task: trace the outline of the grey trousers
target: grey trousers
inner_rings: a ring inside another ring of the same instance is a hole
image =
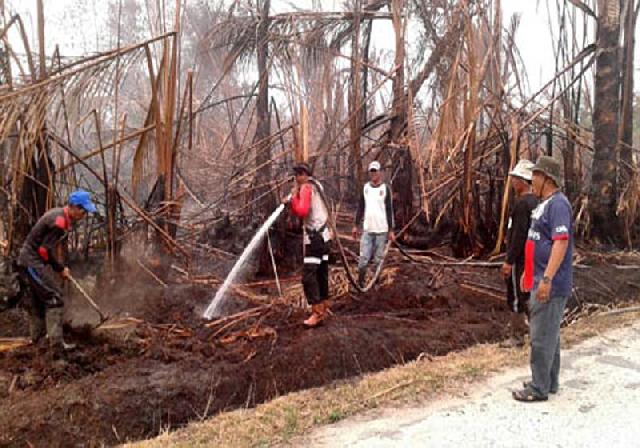
[[[558,391],[560,364],[560,328],[568,296],[552,296],[547,303],[540,303],[536,298],[537,293],[535,289],[531,294],[529,305],[529,319],[531,346],[530,363],[532,374],[532,380],[531,387],[538,396],[546,397],[549,393]]]
[[[388,232],[382,233],[375,233],[363,232],[361,237],[360,246],[360,255],[358,265],[359,270],[367,269],[366,268],[373,258],[375,268],[377,268],[383,257],[388,238]]]

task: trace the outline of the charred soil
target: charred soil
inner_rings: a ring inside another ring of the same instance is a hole
[[[198,316],[212,296],[212,288],[173,285],[161,292],[156,288],[146,290],[145,306],[136,305],[139,321],[100,330],[74,329],[70,335],[79,348],[63,356],[53,356],[44,344],[23,347],[0,354],[0,446],[96,446],[146,438],[227,409],[254,405],[292,391],[327,384],[415,359],[421,354],[438,356],[476,344],[497,342],[525,332],[524,318],[509,311],[501,297],[502,282],[494,269],[461,266],[441,267],[402,264],[392,279],[370,293],[357,296],[347,293],[333,300],[333,316],[320,327],[308,331],[300,324],[307,312],[283,303],[247,308],[244,313],[208,326]],[[620,301],[638,295],[631,279],[638,271],[619,269],[601,260],[592,260],[591,267],[578,269],[578,289],[582,302],[598,295],[593,292],[612,294]],[[4,313],[2,336],[15,336],[26,329],[23,316]],[[616,282],[608,281],[615,272]]]

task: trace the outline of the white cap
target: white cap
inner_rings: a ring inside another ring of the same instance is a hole
[[[379,162],[378,161],[374,161],[370,163],[368,169],[369,171],[374,170],[379,171],[381,168],[381,166]]]
[[[534,163],[530,161],[525,159],[521,159],[514,168],[508,175],[516,177],[523,179],[527,181],[532,181],[532,168],[534,167]]]

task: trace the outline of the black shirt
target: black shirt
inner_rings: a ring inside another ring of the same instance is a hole
[[[517,198],[510,214],[506,238],[507,238],[507,252],[506,261],[508,264],[524,266],[524,249],[527,238],[528,231],[531,223],[531,214],[538,204],[538,199],[533,193],[529,193]]]

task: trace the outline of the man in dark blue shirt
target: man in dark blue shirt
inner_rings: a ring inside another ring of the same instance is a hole
[[[572,260],[573,231],[571,206],[567,198],[560,190],[562,183],[561,164],[550,156],[541,156],[534,167],[532,182],[533,191],[542,202],[533,212],[531,218],[531,224],[525,249],[525,271],[521,280],[523,290],[532,291],[529,305],[530,319],[531,352],[530,359],[533,380],[525,383],[524,389],[513,392],[514,399],[527,402],[547,400],[549,393],[555,393],[558,389],[560,362],[560,328],[567,300],[572,291],[573,283]]]

